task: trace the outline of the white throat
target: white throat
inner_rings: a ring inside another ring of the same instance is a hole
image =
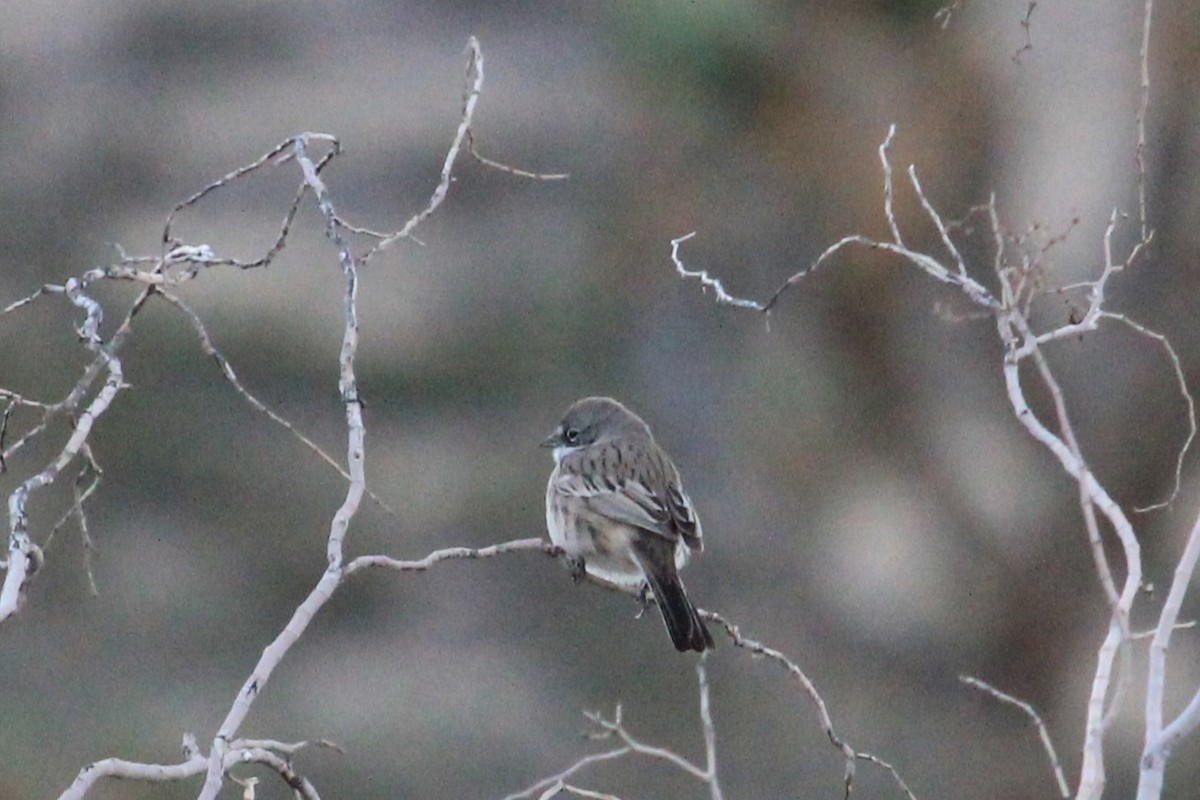
[[[583,448],[578,447],[558,446],[553,449],[552,454],[556,464],[561,464],[564,457],[571,453],[578,451]]]

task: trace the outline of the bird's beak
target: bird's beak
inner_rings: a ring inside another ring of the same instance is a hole
[[[557,430],[539,444],[541,448],[555,448],[561,446],[563,443],[561,432]]]

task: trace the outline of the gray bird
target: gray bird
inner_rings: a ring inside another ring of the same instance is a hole
[[[556,464],[547,485],[546,516],[550,540],[568,554],[577,578],[586,572],[616,583],[641,586],[652,591],[674,646],[680,651],[712,649],[714,640],[688,598],[678,572],[692,551],[702,551],[702,528],[691,501],[682,488],[678,471],[664,451],[657,445],[645,421],[617,401],[603,396],[580,399],[567,410],[557,429],[541,446],[552,448]]]

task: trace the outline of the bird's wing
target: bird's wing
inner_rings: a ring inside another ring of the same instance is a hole
[[[672,523],[674,514],[655,493],[639,482],[628,480],[606,480],[599,476],[571,474],[562,470],[553,483],[554,490],[562,494],[577,497],[585,500],[589,509],[598,514],[618,522],[656,533],[675,540],[679,535]]]
[[[666,490],[667,509],[681,537],[688,547],[698,551],[703,550],[701,525],[690,498],[679,486],[677,482],[670,482]]]

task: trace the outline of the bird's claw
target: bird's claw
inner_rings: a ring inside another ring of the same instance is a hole
[[[567,556],[566,560],[573,582],[577,584],[583,579],[586,573],[586,566],[585,561],[581,558]]]
[[[640,619],[642,616],[651,605],[651,590],[648,581],[643,581],[640,586],[636,598],[639,605],[639,609],[634,619]]]

